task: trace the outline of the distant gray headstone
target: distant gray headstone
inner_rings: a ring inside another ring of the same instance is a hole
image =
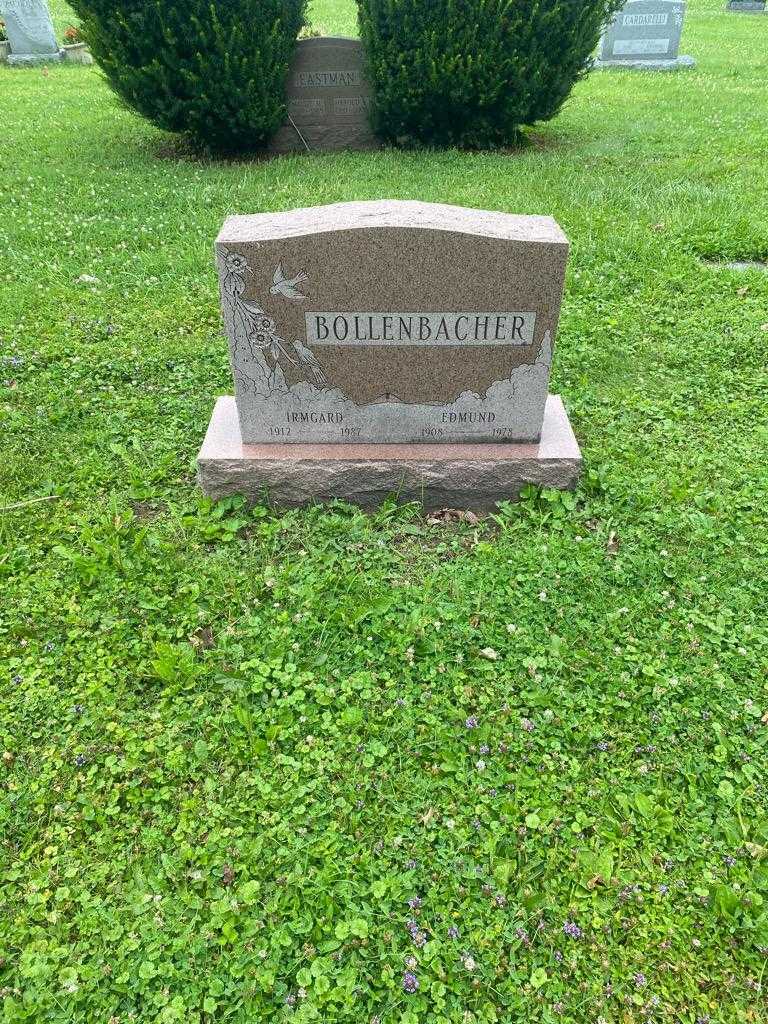
[[[729,0],[727,7],[728,11],[740,13],[759,14],[766,13],[766,4],[765,0]]]
[[[379,145],[370,127],[371,90],[364,73],[364,55],[360,40],[339,37],[316,37],[302,40],[298,42],[286,85],[287,121],[272,140],[271,152],[279,153],[351,149],[372,149]]]
[[[681,66],[693,66],[693,58],[678,55],[686,5],[680,0],[631,0],[616,15],[606,29],[602,38],[598,63],[599,67],[611,66],[644,68],[655,70],[671,70]]]
[[[61,53],[57,43],[47,3],[43,0],[0,0],[0,16],[4,21],[11,49],[8,61],[10,65],[45,63],[61,59]]]

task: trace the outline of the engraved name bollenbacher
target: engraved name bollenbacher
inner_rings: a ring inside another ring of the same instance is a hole
[[[530,345],[533,341],[536,316],[531,312],[483,313],[369,313],[307,312],[306,317],[307,341],[315,345],[380,345],[397,344],[420,345]]]

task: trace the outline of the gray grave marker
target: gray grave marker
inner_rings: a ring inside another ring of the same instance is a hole
[[[273,153],[377,148],[379,144],[371,130],[369,122],[371,91],[365,76],[362,44],[359,40],[340,37],[318,37],[299,40],[286,85],[288,120],[272,140],[270,148]]]
[[[43,0],[0,0],[0,15],[5,23],[10,46],[9,65],[29,65],[61,60],[62,54],[57,43],[47,3]]]
[[[728,11],[737,13],[758,14],[762,14],[766,13],[766,4],[765,0],[729,0],[727,7]]]
[[[695,65],[693,58],[678,54],[684,19],[685,5],[681,0],[631,0],[616,15],[606,29],[602,38],[597,66],[633,68],[652,70],[672,70]]]
[[[541,430],[568,248],[566,238],[551,218],[517,216],[432,204],[390,201],[354,203],[227,219],[217,241],[221,294],[243,436],[245,442],[374,442],[535,440]]]
[[[578,477],[581,456],[559,397],[548,394],[549,373],[562,296],[568,241],[554,220],[408,201],[352,202],[227,220],[216,242],[222,304],[237,397],[219,398],[198,463],[200,486],[214,498],[237,491],[257,500],[266,487],[282,505],[338,496],[370,508],[392,492],[430,507],[492,508],[496,501],[516,496],[525,482],[570,488]]]

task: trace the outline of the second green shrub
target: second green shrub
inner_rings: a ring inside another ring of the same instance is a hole
[[[361,35],[366,48],[374,95],[374,128],[388,141],[473,148],[503,146],[516,141],[520,127],[550,118],[559,110],[577,80],[586,72],[603,26],[623,4],[625,0],[358,0]]]

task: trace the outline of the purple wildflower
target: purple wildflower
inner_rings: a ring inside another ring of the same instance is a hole
[[[576,940],[581,939],[583,935],[582,929],[574,922],[570,921],[566,921],[563,926],[563,931],[565,935]]]
[[[419,926],[418,922],[412,919],[407,922],[406,927],[409,932],[413,935],[414,933],[419,931]]]
[[[422,901],[420,897],[414,896],[408,900],[408,905],[411,910],[419,910],[422,906]]]
[[[415,993],[419,987],[419,982],[417,977],[412,971],[406,971],[403,976],[402,986],[404,991],[409,994]]]
[[[647,983],[647,979],[643,972],[636,972],[633,977],[634,984],[638,988],[643,988]]]
[[[484,744],[479,747],[479,753],[486,755],[490,752],[490,747],[486,744]]]
[[[79,767],[83,767],[86,763],[86,758],[84,754],[78,754],[75,758],[75,764]]]
[[[414,944],[418,949],[424,947],[427,941],[427,934],[422,931],[418,931],[412,934],[412,940]]]
[[[455,940],[459,938],[459,929],[455,925],[451,925],[448,929],[448,937]]]
[[[731,855],[726,855],[724,858],[724,862],[727,867],[731,867],[735,866],[737,862],[736,858]]]
[[[527,718],[523,718],[521,721],[521,726],[524,731],[530,732],[534,731],[535,727],[534,723],[531,719]]]
[[[465,727],[469,730],[476,729],[479,724],[478,717],[473,715],[468,717],[465,721]]]

